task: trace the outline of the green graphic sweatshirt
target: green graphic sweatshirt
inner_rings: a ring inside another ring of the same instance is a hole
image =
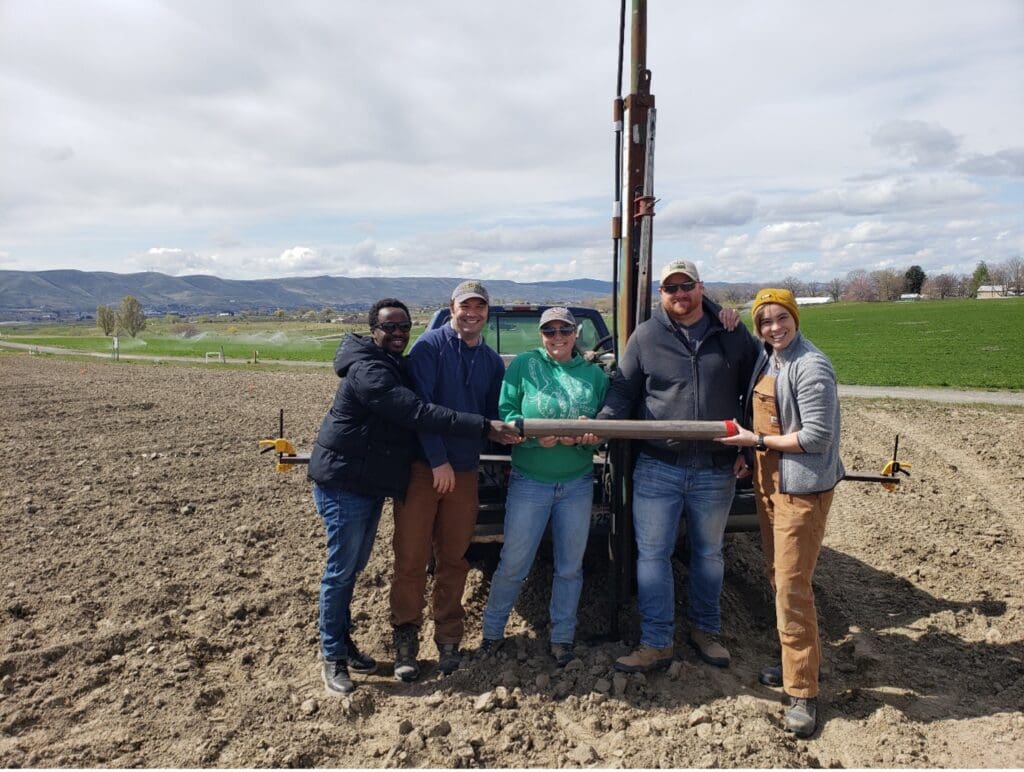
[[[551,358],[542,347],[519,355],[508,366],[502,383],[499,400],[499,417],[506,422],[520,418],[567,419],[592,418],[602,406],[609,380],[601,368],[576,354],[567,362],[562,363]],[[531,480],[554,483],[576,479],[591,471],[594,445],[557,445],[550,448],[541,448],[536,438],[529,438],[512,448],[512,464],[522,474]]]

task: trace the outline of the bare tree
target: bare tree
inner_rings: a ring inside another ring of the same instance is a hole
[[[96,314],[97,325],[101,330],[105,336],[111,335],[114,331],[117,325],[117,316],[114,310],[105,304],[97,305]]]
[[[1008,289],[1011,289],[1017,296],[1021,295],[1024,284],[1024,261],[1018,256],[1009,259],[1002,263],[1002,267]]]
[[[878,298],[878,288],[873,278],[865,270],[855,270],[848,273],[847,277],[846,290],[842,299],[854,301],[876,301]]]
[[[791,275],[784,278],[780,283],[780,287],[790,290],[794,296],[800,296],[804,294],[806,287],[804,282],[797,277]]]
[[[904,276],[898,272],[892,269],[883,269],[874,272],[870,275],[874,283],[877,290],[877,298],[882,301],[891,301],[898,300],[902,292],[904,281]]]
[[[843,280],[837,277],[829,281],[826,286],[826,291],[833,302],[838,303],[843,295],[845,288],[845,284]]]
[[[138,333],[146,327],[146,320],[144,310],[142,305],[133,295],[127,295],[123,297],[117,319],[119,327],[134,338]]]
[[[947,273],[943,273],[928,277],[922,286],[922,294],[931,299],[942,299],[956,295],[957,293],[959,281],[954,275]]]

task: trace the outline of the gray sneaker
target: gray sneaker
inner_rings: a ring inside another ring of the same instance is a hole
[[[692,628],[689,634],[689,643],[696,651],[700,659],[709,664],[724,668],[729,666],[731,659],[729,651],[722,643],[719,634]]]
[[[404,682],[411,682],[416,680],[420,673],[417,657],[419,649],[418,628],[412,624],[399,626],[394,629],[393,637],[395,652],[394,674],[396,678]]]
[[[789,707],[785,714],[785,729],[800,738],[810,737],[816,729],[816,698],[803,698],[789,697]]]

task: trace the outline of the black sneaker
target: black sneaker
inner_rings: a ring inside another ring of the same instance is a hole
[[[350,635],[346,634],[345,638],[347,653],[347,663],[350,670],[356,673],[365,674],[370,674],[376,671],[377,667],[377,661],[371,656],[360,651]]]
[[[325,661],[322,664],[322,676],[325,687],[328,694],[337,696],[350,694],[356,687],[349,675],[347,663],[343,660]]]
[[[449,675],[454,672],[460,667],[462,659],[462,654],[459,648],[458,644],[447,644],[439,643],[437,645],[439,653],[439,669],[445,675]]]
[[[418,629],[415,625],[407,624],[394,628],[394,639],[395,654],[394,673],[396,678],[404,682],[412,682],[418,678],[420,671],[417,659],[419,648]]]
[[[551,643],[550,653],[559,668],[563,668],[571,662],[575,658],[574,647],[574,643]]]
[[[781,687],[783,684],[782,664],[776,664],[764,667],[758,672],[758,682],[763,685],[771,687]]]
[[[787,730],[800,738],[810,737],[816,729],[816,698],[803,698],[789,697],[789,707],[785,714],[785,725]]]
[[[490,639],[484,638],[476,652],[479,657],[486,657],[496,655],[505,643],[504,638],[496,639]]]

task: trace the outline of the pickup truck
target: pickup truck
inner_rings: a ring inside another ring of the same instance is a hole
[[[473,543],[494,543],[503,541],[503,525],[506,493],[511,466],[510,457],[503,446],[493,445],[481,457],[479,485],[479,512]],[[508,362],[519,353],[536,348],[540,345],[538,332],[540,316],[550,305],[491,305],[483,339]],[[613,339],[600,312],[593,308],[569,306],[578,325],[577,347],[581,354],[598,363],[610,373],[614,368]],[[595,452],[595,486],[590,538],[604,539],[611,530],[611,502],[612,488],[607,444]],[[738,486],[727,525],[727,531],[732,532],[757,530],[757,518],[749,478]],[[446,307],[434,312],[427,329],[436,329],[450,322],[450,310]]]
[[[518,354],[540,346],[538,330],[540,317],[551,305],[514,305],[508,306],[490,305],[487,325],[483,332],[483,338],[507,363]],[[581,353],[594,352],[598,356],[613,355],[612,337],[600,312],[593,308],[570,306],[569,309],[578,323],[577,346]],[[427,325],[427,329],[435,329],[450,323],[450,308],[444,307],[435,312]]]

